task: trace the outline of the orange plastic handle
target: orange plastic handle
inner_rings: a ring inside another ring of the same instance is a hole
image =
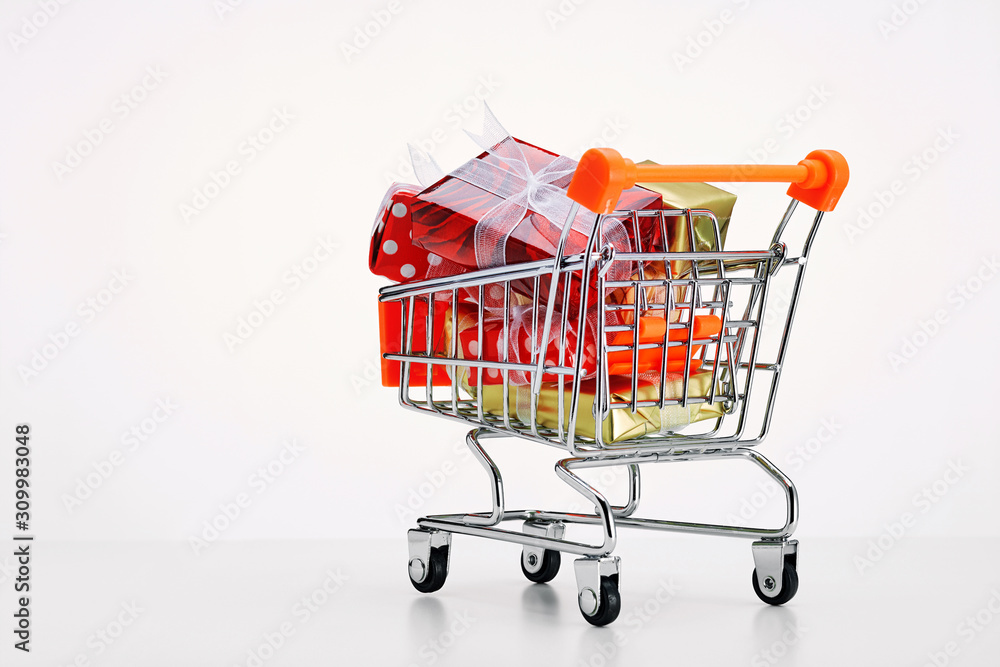
[[[805,159],[794,165],[638,165],[611,148],[595,148],[587,151],[580,160],[567,192],[568,197],[596,213],[609,213],[613,211],[623,190],[643,182],[789,182],[788,195],[818,210],[828,212],[834,210],[849,180],[849,170],[845,158],[838,152],[831,150],[813,150]]]

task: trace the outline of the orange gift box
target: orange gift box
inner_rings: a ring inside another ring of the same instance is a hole
[[[397,301],[379,302],[380,348],[382,354],[391,353],[403,354],[401,333],[403,324],[402,302]],[[417,299],[414,304],[413,313],[411,354],[422,354],[426,353],[427,333],[426,325],[428,310],[427,301]],[[446,324],[450,309],[450,302],[443,300],[435,300],[432,342],[432,354],[446,354],[447,341]],[[382,357],[381,362],[381,375],[382,385],[388,387],[399,387],[402,380],[402,362],[395,360],[389,360]],[[426,385],[428,364],[415,362],[410,362],[409,387]],[[432,386],[451,386],[451,380],[445,366],[434,365],[432,375]]]

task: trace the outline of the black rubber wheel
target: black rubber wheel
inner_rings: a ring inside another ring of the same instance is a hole
[[[797,592],[798,586],[798,577],[795,567],[790,560],[786,558],[783,570],[781,591],[777,596],[769,597],[764,594],[759,586],[756,569],[753,570],[752,582],[754,591],[760,599],[764,602],[775,606],[784,604],[791,600]]]
[[[585,619],[591,624],[599,627],[607,625],[616,620],[619,615],[621,608],[621,603],[617,581],[609,577],[601,577],[600,584],[600,604],[596,615],[590,616],[582,612]]]
[[[417,582],[410,577],[411,582],[416,590],[423,593],[430,593],[441,589],[444,584],[448,574],[448,546],[435,547],[431,549],[429,562],[427,565],[427,572],[422,582]]]
[[[521,568],[524,575],[528,580],[534,583],[547,583],[555,578],[560,568],[561,562],[561,557],[560,552],[547,549],[543,551],[542,566],[537,572],[532,573],[525,568],[523,554],[521,560]]]

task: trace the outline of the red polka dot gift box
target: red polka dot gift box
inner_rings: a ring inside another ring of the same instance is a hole
[[[429,277],[462,273],[464,269],[450,262],[445,263],[440,256],[413,243],[411,215],[414,197],[422,190],[417,186],[402,184],[394,184],[388,190],[380,206],[371,237],[369,260],[370,269],[374,274],[386,277],[395,282],[403,283],[423,280]]]

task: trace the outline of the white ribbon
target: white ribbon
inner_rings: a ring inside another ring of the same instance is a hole
[[[424,188],[426,188],[435,183],[446,175],[432,156],[411,144],[407,144],[413,170],[419,184]]]
[[[483,129],[480,135],[465,132],[478,145],[501,164],[496,164],[475,158],[449,174],[498,197],[502,200],[479,219],[476,226],[474,239],[478,269],[506,265],[506,245],[511,234],[530,211],[552,222],[552,235],[545,237],[555,247],[573,204],[563,189],[554,184],[575,173],[577,162],[565,156],[556,156],[536,171],[532,170],[519,144],[501,125],[485,103]],[[432,157],[416,147],[409,145],[414,172],[420,184],[427,188],[446,176]],[[603,241],[623,253],[631,252],[631,243],[621,219],[604,216],[602,224]],[[521,307],[510,307],[509,343],[514,362],[521,362],[515,343],[519,331],[530,328],[526,323],[528,312]],[[571,229],[588,239],[598,215],[581,207],[571,224]],[[532,353],[543,355],[560,330],[553,327],[548,341],[542,341],[542,332],[538,331],[531,337]],[[487,295],[483,305],[484,315],[502,317],[503,301]],[[615,262],[608,277],[613,280],[627,278],[632,272],[626,262]],[[578,239],[571,237],[564,252],[571,254],[584,250]],[[528,382],[526,374],[516,371],[510,374],[511,383],[517,385]],[[587,326],[596,344],[596,313],[587,317]],[[451,275],[443,264],[431,268],[430,274]],[[606,315],[609,324],[617,324],[616,313],[610,312]],[[546,308],[542,306],[538,317],[544,318]]]
[[[506,265],[506,245],[511,234],[530,211],[541,215],[554,225],[555,236],[547,239],[556,246],[559,233],[566,222],[573,204],[563,189],[553,184],[575,173],[577,162],[565,156],[557,156],[537,171],[533,171],[517,141],[503,127],[485,103],[483,129],[480,135],[465,132],[474,142],[496,159],[500,165],[474,158],[452,172],[452,176],[501,198],[500,202],[481,217],[476,226],[474,240],[478,269]],[[445,175],[432,157],[410,145],[411,160],[419,182],[427,188]],[[622,253],[630,250],[629,239],[621,220],[605,218],[604,239]],[[572,222],[572,229],[588,237],[597,215],[582,208]],[[569,254],[584,249],[577,244],[566,249]]]
[[[563,156],[556,157],[536,172],[532,170],[520,146],[502,126],[488,107],[484,105],[483,131],[480,135],[465,132],[479,146],[499,161],[499,165],[480,160],[470,161],[454,172],[453,176],[498,196],[503,200],[482,216],[475,229],[475,246],[477,263],[480,268],[503,266],[506,262],[506,245],[510,235],[530,210],[540,214],[558,227],[562,226],[568,218],[572,203],[561,189],[552,184],[572,175],[576,168],[576,162]],[[586,229],[590,216],[579,215],[581,225]]]

